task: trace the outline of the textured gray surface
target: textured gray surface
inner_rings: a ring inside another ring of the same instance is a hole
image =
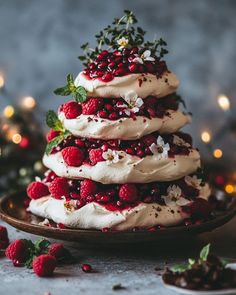
[[[236,234],[235,230],[236,222],[236,218],[229,223],[211,233],[204,234],[196,239],[181,243],[177,240],[173,240],[172,244],[145,246],[137,245],[120,247],[115,249],[107,248],[100,249],[94,245],[94,248],[90,248],[76,244],[68,243],[66,245],[77,258],[77,262],[73,265],[64,266],[57,269],[53,278],[38,278],[29,270],[22,268],[14,268],[11,263],[5,258],[0,258],[0,275],[1,279],[0,290],[0,294],[17,295],[42,295],[46,292],[50,291],[52,295],[77,294],[93,295],[95,294],[100,295],[121,294],[160,295],[164,294],[168,295],[175,294],[171,291],[166,290],[162,284],[159,274],[164,267],[173,263],[180,263],[184,261],[189,257],[193,257],[197,255],[201,247],[210,241],[214,252],[221,256],[236,259]],[[11,227],[8,227],[11,240],[19,238],[25,238],[36,239],[36,237],[22,232],[18,232]],[[81,263],[90,263],[96,271],[96,273],[87,274],[82,272],[80,268]],[[118,291],[113,291],[111,286],[120,283],[127,289]],[[160,268],[160,271],[153,270],[157,267]]]
[[[45,1],[29,0],[0,0],[0,68],[6,73],[8,90],[16,100],[23,95],[29,94],[35,96],[43,109],[54,108],[63,101],[63,98],[56,98],[51,91],[64,83],[65,75],[70,72],[76,74],[81,69],[81,65],[77,59],[80,44],[88,40],[92,41],[96,32],[112,21],[113,17],[121,15],[124,9],[132,9],[140,20],[140,24],[148,31],[148,37],[152,38],[154,34],[161,36],[167,40],[170,53],[167,58],[169,67],[177,73],[181,80],[180,92],[186,100],[188,106],[194,113],[194,124],[189,128],[197,142],[201,130],[208,128],[212,130],[223,123],[225,116],[218,107],[216,101],[216,95],[223,92],[231,97],[233,106],[236,91],[235,76],[236,52],[235,34],[236,30],[236,0],[180,0],[176,1],[172,0],[109,0],[49,0]],[[235,138],[229,137],[218,144],[234,146]],[[7,102],[1,99],[0,107],[4,106]]]

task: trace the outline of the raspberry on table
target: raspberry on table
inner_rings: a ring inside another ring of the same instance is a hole
[[[95,114],[100,110],[102,109],[103,104],[103,100],[99,98],[91,98],[87,100],[87,101],[82,104],[82,114],[87,115],[91,115]]]
[[[74,101],[71,101],[66,103],[62,106],[62,110],[64,113],[66,118],[69,119],[74,119],[78,117],[82,113],[82,109],[80,104]]]
[[[28,195],[30,199],[38,199],[45,196],[49,195],[49,193],[48,186],[41,182],[37,181],[30,183],[27,188],[27,195]]]
[[[62,244],[58,243],[53,243],[55,244],[51,244],[48,250],[48,254],[56,258],[57,261],[59,261],[63,260],[69,256],[69,252]]]
[[[57,178],[53,180],[49,186],[49,191],[53,196],[53,197],[57,199],[61,199],[61,197],[69,197],[69,185],[66,179],[61,177],[57,177]]]
[[[93,181],[89,179],[86,179],[81,182],[80,190],[80,194],[82,198],[85,198],[96,193],[97,189],[97,184]]]
[[[136,201],[137,201],[138,197],[138,192],[136,186],[133,184],[122,184],[119,190],[119,196],[120,200],[128,203],[132,203]]]
[[[16,240],[8,246],[5,252],[6,257],[13,261],[13,262],[24,263],[29,257],[30,253],[28,248],[24,240]]]
[[[52,276],[53,273],[56,267],[56,258],[50,255],[44,254],[37,257],[33,260],[33,270],[37,276],[38,275],[40,277],[45,277]]]
[[[65,147],[62,151],[62,155],[64,160],[68,166],[72,166],[77,167],[82,165],[84,158],[84,154],[82,150],[76,147],[72,146],[68,147]]]

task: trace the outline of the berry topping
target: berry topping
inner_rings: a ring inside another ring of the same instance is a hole
[[[103,100],[99,98],[91,98],[87,100],[87,101],[82,104],[82,113],[85,115],[91,115],[95,114],[100,110],[102,109],[103,105]]]
[[[61,177],[57,177],[59,178],[54,179],[51,183],[49,187],[49,191],[53,196],[53,197],[57,199],[61,199],[63,197],[69,197],[69,187],[68,183],[66,179]]]
[[[6,257],[13,261],[14,262],[25,263],[26,261],[29,257],[30,253],[25,240],[16,240],[8,246],[5,252]]]
[[[95,165],[97,162],[104,161],[104,159],[102,155],[103,154],[103,150],[99,148],[97,149],[91,149],[89,152],[89,158],[91,162],[92,165]]]
[[[27,195],[32,199],[38,199],[45,196],[49,195],[49,191],[47,185],[41,182],[35,181],[28,185],[27,190]]]
[[[70,101],[70,102],[65,103],[62,108],[62,110],[64,113],[67,119],[72,119],[76,118],[80,115],[81,115],[82,112],[81,105],[74,101]]]
[[[97,186],[96,182],[93,181],[89,179],[86,179],[81,182],[80,191],[80,193],[81,197],[85,199],[89,196],[95,194],[97,190]]]
[[[138,192],[136,186],[133,184],[125,184],[121,186],[119,192],[119,197],[121,201],[124,201],[128,203],[132,203],[136,201],[137,201],[138,197]]]
[[[47,133],[47,136],[46,137],[48,142],[49,142],[55,138],[56,137],[60,135],[60,131],[56,131],[52,129]]]
[[[33,269],[35,273],[36,274],[40,277],[47,277],[52,275],[56,267],[56,258],[50,255],[44,254],[37,257],[33,260]]]
[[[68,166],[72,166],[77,167],[81,165],[84,159],[84,154],[82,150],[76,147],[72,146],[71,147],[67,147],[62,150],[62,155],[64,160]]]

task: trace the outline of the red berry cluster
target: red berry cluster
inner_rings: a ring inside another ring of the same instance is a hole
[[[171,184],[167,182],[155,182],[147,184],[117,184],[105,185],[85,178],[83,181],[66,179],[61,177],[56,177],[52,180],[48,179],[49,172],[43,181],[44,185],[47,185],[52,196],[57,199],[60,199],[65,196],[68,201],[72,199],[77,201],[77,207],[79,208],[90,202],[97,202],[109,206],[109,210],[117,210],[125,208],[128,206],[136,205],[140,202],[150,203],[155,202],[161,204],[165,204],[161,196],[166,195],[168,186]],[[171,183],[173,185],[178,185],[181,189],[183,194],[186,198],[195,199],[199,194],[199,190],[187,184],[183,178]]]
[[[97,117],[112,120],[117,120],[125,117],[129,117],[121,106],[125,104],[125,101],[121,98],[117,99],[105,98],[90,98],[85,102],[81,104],[71,101],[64,104],[60,107],[60,111],[64,112],[66,119],[73,119],[77,118],[80,114],[87,115],[96,115]],[[143,116],[149,118],[162,118],[167,112],[167,110],[172,110],[176,111],[178,109],[179,103],[174,93],[163,98],[159,99],[153,96],[149,96],[143,100],[144,102],[137,113],[129,115],[133,118],[137,116]],[[53,137],[49,134],[48,139]],[[56,133],[54,137],[58,135]]]
[[[137,56],[141,55],[141,54],[136,46],[131,49],[124,48],[123,50],[116,50],[113,52],[109,52],[105,50],[98,54],[94,61],[87,66],[89,67],[82,72],[90,79],[99,78],[101,81],[106,82],[112,81],[114,77],[122,76],[133,73],[150,73],[155,74],[159,76],[163,74],[167,69],[166,63],[156,58],[154,62],[146,61],[141,64],[134,61]]]
[[[68,166],[72,166],[77,167],[83,164],[87,164],[94,165],[98,162],[104,161],[102,154],[109,149],[123,151],[128,154],[142,158],[152,154],[150,147],[152,143],[156,143],[159,134],[156,132],[149,135],[147,135],[137,140],[104,140],[88,138],[77,138],[73,136],[69,137],[59,144],[51,153],[56,153],[61,151],[64,160]],[[176,155],[187,155],[190,153],[191,147],[187,147],[182,145],[177,145],[173,142],[174,138],[174,134],[166,134],[162,136],[164,141],[169,143],[170,147],[169,153],[169,157],[173,157]],[[191,145],[192,145],[192,139],[190,135],[178,131],[175,135],[176,135]]]

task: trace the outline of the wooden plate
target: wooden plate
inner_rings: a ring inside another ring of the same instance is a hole
[[[108,232],[104,233],[100,231],[96,230],[68,229],[58,229],[55,224],[52,223],[52,227],[42,226],[37,224],[43,219],[26,212],[24,205],[24,201],[26,198],[25,192],[15,192],[17,193],[10,194],[0,199],[0,218],[17,229],[37,235],[61,240],[76,241],[88,244],[100,243],[118,244],[122,243],[151,242],[161,242],[169,240],[184,238],[189,238],[189,236],[198,234],[209,231],[221,226],[230,220],[236,213],[236,198],[233,198],[226,210],[220,213],[216,213],[215,218],[199,225],[170,227],[152,232],[145,231],[115,232]]]

